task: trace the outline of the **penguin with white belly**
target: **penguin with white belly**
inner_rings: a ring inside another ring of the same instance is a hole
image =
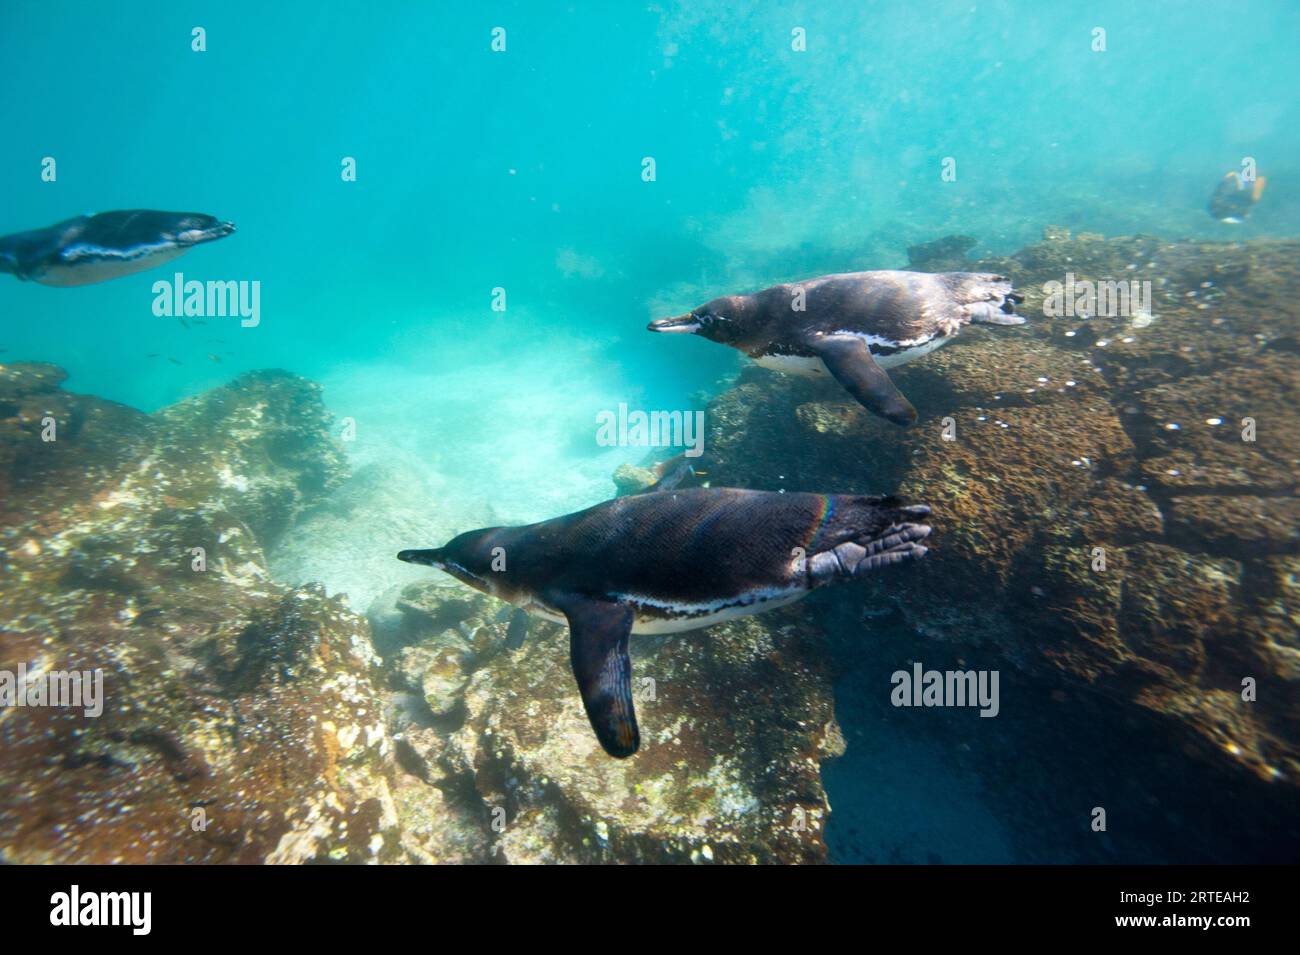
[[[921,356],[948,342],[969,322],[1016,326],[1026,320],[1013,312],[1022,299],[1005,276],[984,273],[950,272],[867,271],[824,276],[797,283],[778,285],[753,294],[722,296],[683,315],[650,322],[648,330],[664,333],[692,333],[740,350],[764,367],[793,374],[833,376],[863,407],[897,424],[908,425],[918,417],[914,408],[893,384],[885,370]]]

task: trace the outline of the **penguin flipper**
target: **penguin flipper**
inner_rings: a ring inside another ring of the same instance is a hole
[[[520,608],[515,608],[510,615],[506,639],[506,647],[512,651],[517,651],[524,644],[528,631],[528,614]]]
[[[809,345],[821,359],[832,376],[865,408],[903,427],[912,424],[917,418],[917,411],[895,386],[884,369],[876,362],[865,342],[861,338],[845,335],[825,335],[809,341]]]
[[[632,609],[623,605],[571,595],[560,595],[547,601],[564,613],[569,622],[571,664],[591,726],[605,751],[616,758],[627,758],[639,748],[639,735],[632,697],[631,664],[628,650],[633,617]]]

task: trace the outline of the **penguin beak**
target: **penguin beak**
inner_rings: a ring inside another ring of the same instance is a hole
[[[443,570],[442,558],[443,554],[442,548],[420,550],[403,550],[397,554],[397,559],[409,563],[431,566]]]
[[[228,222],[215,221],[212,225],[191,229],[180,233],[177,237],[179,244],[188,246],[219,239],[233,234],[236,230],[235,224]]]
[[[693,333],[699,330],[701,324],[695,314],[691,312],[680,316],[658,319],[649,323],[648,330],[656,332],[673,333]]]

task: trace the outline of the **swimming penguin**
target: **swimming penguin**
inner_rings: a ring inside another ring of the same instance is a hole
[[[1014,314],[1014,305],[1024,300],[1004,276],[965,272],[926,273],[902,271],[871,271],[824,276],[799,283],[780,285],[750,294],[718,297],[684,315],[652,321],[648,330],[669,333],[693,333],[742,351],[764,367],[790,373],[818,376],[830,373],[864,408],[904,426],[915,421],[917,413],[883,370],[914,359],[946,343],[970,322],[1016,326],[1026,320]]]
[[[127,210],[80,216],[46,228],[0,237],[0,271],[14,274],[20,279],[58,287],[88,285],[139,272],[172,260],[195,245],[225,237],[235,231],[235,225],[204,214],[140,210]]]
[[[459,535],[439,549],[400,551],[398,560],[440,568],[466,584],[546,619],[569,624],[570,660],[590,723],[604,749],[613,757],[629,757],[640,745],[633,704],[629,640],[631,633],[662,634],[690,630],[785,605],[828,583],[862,576],[883,566],[926,555],[922,542],[932,529],[920,522],[931,510],[923,505],[905,506],[893,498],[697,488],[621,497],[572,514],[527,526],[483,528]]]
[[[1233,171],[1224,175],[1208,202],[1208,211],[1218,220],[1226,223],[1239,224],[1245,221],[1254,205],[1261,197],[1266,184],[1266,177],[1255,176],[1253,182],[1245,180],[1238,172]]]

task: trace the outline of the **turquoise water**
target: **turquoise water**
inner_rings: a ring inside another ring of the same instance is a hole
[[[1110,235],[1139,231],[1222,240],[1297,233],[1300,64],[1288,39],[1300,35],[1300,7],[1293,3],[990,2],[745,4],[719,3],[416,4],[133,3],[125,7],[5,0],[0,6],[0,57],[7,79],[0,101],[0,235],[40,227],[85,212],[138,208],[201,211],[235,222],[239,232],[158,269],[106,283],[62,290],[0,278],[0,358],[51,361],[71,372],[67,387],[151,410],[220,385],[244,371],[278,366],[322,383],[331,412],[356,421],[353,466],[398,463],[420,483],[395,490],[408,513],[436,497],[441,515],[405,542],[419,544],[479,523],[536,521],[609,498],[613,469],[644,458],[644,448],[600,448],[594,439],[596,415],[619,406],[699,410],[741,363],[732,350],[644,331],[648,319],[681,312],[716,295],[829,272],[906,267],[906,246],[958,232],[978,238],[975,254],[1014,252],[1052,224]],[[390,559],[399,542],[383,537],[370,564],[314,548],[271,555],[272,567],[290,578],[321,579],[362,611],[382,589],[423,575]],[[153,314],[153,283],[180,270],[188,279],[260,282],[260,325],[219,317],[191,327]],[[1268,198],[1243,226],[1222,225],[1204,211],[1209,191],[1247,156],[1269,177]],[[1003,859],[1003,837],[993,833],[968,858]],[[192,28],[206,29],[206,52],[191,50]],[[56,159],[57,181],[41,181],[43,158]],[[506,51],[491,50],[493,27],[506,29]],[[356,159],[356,182],[340,176],[345,157]],[[792,50],[793,29],[806,30],[806,50]],[[942,179],[945,158],[956,160],[956,181]],[[506,310],[493,310],[494,290],[505,289]],[[1096,27],[1105,29],[1105,51],[1093,50]]]

